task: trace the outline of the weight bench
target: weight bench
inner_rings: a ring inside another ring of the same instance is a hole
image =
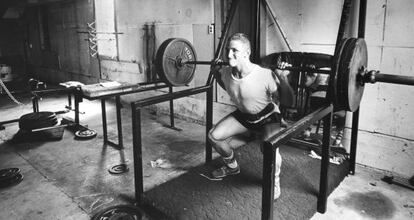
[[[123,149],[123,137],[122,128],[121,109],[122,107],[120,97],[123,95],[136,93],[169,87],[169,92],[172,93],[172,87],[167,85],[164,83],[157,84],[160,82],[150,82],[148,83],[133,84],[127,83],[121,83],[118,85],[109,86],[105,87],[102,83],[88,85],[77,87],[75,94],[75,124],[79,124],[79,105],[83,100],[83,98],[90,100],[95,100],[99,99],[101,102],[102,124],[104,143],[117,149]],[[118,143],[115,143],[109,140],[108,141],[107,128],[106,103],[107,98],[108,99],[115,97],[116,107],[117,134],[118,138]],[[174,129],[179,129],[174,126],[173,111],[173,104],[171,100],[170,105],[170,119],[171,124],[170,127]]]

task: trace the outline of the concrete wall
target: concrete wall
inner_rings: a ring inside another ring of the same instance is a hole
[[[17,79],[21,77],[25,72],[25,67],[24,62],[25,58],[24,51],[25,47],[24,43],[25,31],[25,25],[21,18],[17,18],[15,19],[0,19],[0,64],[6,64],[12,68],[13,79]]]
[[[208,33],[208,26],[214,22],[213,4],[213,0],[208,1],[202,0],[182,0],[178,1],[162,0],[151,1],[139,0],[125,0],[121,1],[116,1],[116,16],[118,32],[123,33],[118,36],[119,53],[118,59],[110,60],[102,60],[102,78],[120,81],[135,82],[145,82],[148,78],[148,71],[153,69],[153,64],[151,58],[155,56],[156,50],[162,42],[169,38],[183,38],[188,40],[195,48],[198,60],[211,60],[214,55],[214,35]],[[205,94],[201,94],[190,97],[181,99],[174,101],[175,110],[178,115],[190,117],[198,121],[204,120],[205,114]],[[195,75],[189,86],[179,87],[174,87],[174,92],[192,87],[204,85],[208,76],[210,66],[198,64]],[[154,32],[155,40],[154,45],[148,45],[147,41],[148,33],[145,28],[147,24]],[[129,102],[160,93],[155,92],[150,95],[134,95],[124,96],[123,100]],[[159,111],[164,112],[168,112],[168,103],[164,103],[154,106]],[[151,51],[149,56],[145,53],[148,46]],[[154,75],[155,71],[150,74]],[[165,92],[168,90],[161,90]]]
[[[414,174],[414,114],[414,99],[411,95],[414,91],[414,87],[381,83],[373,84],[366,85],[363,99],[361,105],[357,162],[369,166],[394,172],[408,177]],[[366,27],[366,40],[368,47],[368,69],[376,69],[384,73],[413,76],[414,44],[414,27],[413,16],[414,5],[411,0],[392,1],[382,0],[368,0]],[[290,44],[294,51],[333,53],[343,1],[339,0],[332,1],[328,0],[306,1],[271,0],[270,3],[278,18],[280,24],[284,30]],[[282,51],[288,50],[280,34],[269,17],[267,33],[267,53]],[[357,5],[354,5],[349,25],[347,30],[346,36],[356,36],[356,26],[358,10]],[[347,133],[345,145],[349,147],[349,133]],[[348,114],[347,126],[350,127],[351,115]]]

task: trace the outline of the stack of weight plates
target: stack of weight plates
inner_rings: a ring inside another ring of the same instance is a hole
[[[43,111],[45,112],[35,112],[27,114],[24,115],[20,117],[19,122],[19,128],[25,131],[30,131],[34,129],[44,128],[48,127],[52,127],[58,124],[58,120],[56,114],[53,112],[49,112]]]
[[[55,113],[51,112],[44,111],[42,112],[35,112],[24,115],[20,117],[19,122],[19,127],[20,129],[18,133],[14,136],[13,140],[18,142],[35,141],[60,140],[63,136],[64,128],[59,126],[59,121]],[[37,131],[36,129],[42,129]]]

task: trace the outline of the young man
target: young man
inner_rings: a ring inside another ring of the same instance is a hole
[[[230,71],[226,72],[222,71],[217,78],[220,85],[226,90],[238,110],[228,115],[219,121],[210,131],[208,137],[213,146],[223,159],[225,165],[211,173],[214,178],[223,178],[229,175],[234,175],[240,173],[240,168],[235,158],[233,150],[233,146],[229,143],[232,137],[250,131],[259,134],[262,140],[268,138],[272,131],[281,130],[280,121],[280,113],[278,95],[281,88],[284,96],[289,97],[293,100],[293,90],[287,85],[286,75],[279,71],[275,74],[269,69],[264,68],[250,61],[251,49],[250,42],[247,36],[241,33],[236,33],[230,37],[228,41],[227,56],[229,61]],[[279,176],[282,159],[278,148],[276,154],[275,191],[275,200],[280,196],[280,185]],[[283,64],[278,67],[283,68]]]

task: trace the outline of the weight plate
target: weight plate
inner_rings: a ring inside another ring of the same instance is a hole
[[[85,129],[87,130],[80,130],[75,132],[75,137],[76,137],[80,139],[89,139],[93,138],[97,136],[97,132],[93,130],[89,129]]]
[[[364,39],[360,38],[352,38],[345,46],[342,54],[338,72],[340,77],[338,78],[340,83],[338,88],[339,90],[340,106],[345,110],[353,112],[358,109],[361,101],[364,89],[364,84],[360,82],[360,72],[364,70],[367,66],[367,48]]]
[[[356,111],[359,107],[363,95],[364,89],[364,83],[361,82],[362,78],[360,74],[367,68],[368,56],[366,43],[364,39],[361,38],[356,41],[354,50],[350,59],[349,66],[349,72],[347,82],[348,80],[348,88],[347,92],[348,98],[348,110],[352,112]]]
[[[181,64],[180,60],[181,61],[196,61],[196,53],[194,48],[189,41],[179,38],[172,38],[167,40],[162,43],[157,51],[156,58],[156,69],[157,73],[162,80],[166,83],[173,86],[182,86],[186,85],[191,82],[194,76],[196,65],[194,64]]]
[[[19,173],[18,173],[11,178],[7,180],[1,181],[0,182],[0,188],[4,188],[16,185],[20,183],[23,179],[23,175]]]
[[[348,110],[347,103],[346,92],[347,86],[345,82],[347,77],[344,75],[348,74],[346,70],[346,66],[345,63],[347,63],[346,60],[349,60],[349,57],[352,52],[353,45],[355,45],[355,42],[356,38],[346,38],[344,44],[342,45],[341,52],[339,59],[337,61],[338,66],[337,69],[338,73],[337,78],[337,97],[338,104],[336,109],[334,110]]]
[[[129,171],[129,169],[126,164],[117,164],[119,165],[115,165],[108,169],[109,173],[114,174],[121,174]]]
[[[346,38],[341,41],[337,51],[336,51],[334,55],[331,74],[330,79],[330,87],[329,85],[330,98],[331,98],[335,108],[335,111],[343,110],[340,101],[341,101],[341,97],[339,94],[340,88],[341,86],[339,82],[340,82],[341,73],[339,71],[339,67],[344,48],[347,43],[349,43],[350,38]]]
[[[8,169],[4,169],[0,170],[0,182],[6,181],[10,179],[15,177],[19,172],[20,174],[20,169],[18,168],[6,168]]]
[[[145,219],[142,217],[145,217],[145,213],[139,208],[135,206],[131,205],[119,205],[111,207],[110,207],[103,210],[99,212],[92,217],[92,220],[130,220]]]
[[[35,112],[27,114],[26,114],[20,117],[19,120],[19,128],[23,130],[29,130],[53,126],[57,124],[57,118],[55,113],[53,112]]]

